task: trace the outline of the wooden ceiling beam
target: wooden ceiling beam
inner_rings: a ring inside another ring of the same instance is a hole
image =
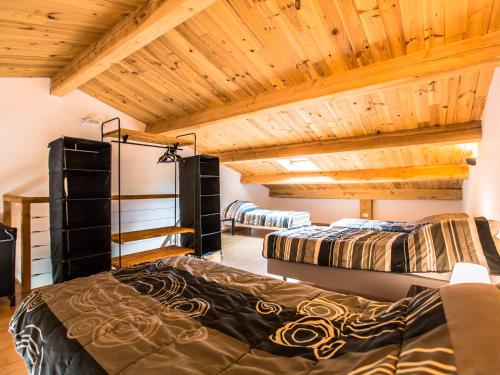
[[[375,134],[363,136],[340,138],[323,141],[252,148],[218,153],[221,163],[228,164],[232,163],[259,160],[270,160],[274,159],[337,153],[343,153],[367,150],[377,150],[412,146],[441,145],[477,142],[481,140],[482,133],[480,120],[463,123],[443,126],[424,127],[394,132]]]
[[[348,95],[359,95],[378,90],[400,87],[420,81],[446,77],[463,71],[474,70],[488,65],[492,66],[500,64],[500,31],[410,54],[325,77],[271,92],[254,96],[225,105],[216,107],[186,115],[162,120],[148,126],[147,131],[157,133],[182,130],[195,130],[216,122],[267,110],[285,109],[289,106],[325,98],[332,98]]]
[[[150,0],[132,12],[125,18],[117,24],[100,39],[92,44],[55,75],[51,82],[51,95],[62,96],[79,87],[107,69],[113,64],[122,60],[211,5],[216,0]]]
[[[298,198],[321,199],[367,199],[374,200],[378,199],[387,200],[458,200],[462,199],[462,189],[393,189],[371,188],[351,190],[346,190],[338,188],[316,188],[312,186],[306,189],[282,188],[271,188],[269,195],[272,197],[285,198]]]
[[[367,183],[382,183],[405,182],[430,181],[457,180],[467,179],[469,175],[468,165],[464,164],[457,165],[435,165],[427,166],[355,170],[341,170],[326,172],[295,172],[259,175],[242,175],[239,181],[243,184],[280,185],[323,184],[344,184]]]

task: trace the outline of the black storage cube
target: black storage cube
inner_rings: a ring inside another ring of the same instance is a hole
[[[64,226],[68,229],[74,229],[99,226],[111,225],[111,199],[97,199],[95,200],[78,200],[70,201],[66,200],[64,206]]]
[[[201,215],[207,215],[211,214],[220,213],[220,199],[219,195],[211,195],[209,196],[201,196],[201,205],[200,209],[201,211]]]
[[[201,194],[202,196],[209,195],[220,195],[219,178],[217,177],[205,177],[207,178],[203,178],[202,182],[200,185],[201,190]]]
[[[97,273],[109,270],[111,267],[111,254],[109,253],[88,257],[76,259],[68,260],[63,262],[64,281],[69,280],[76,278],[88,276]]]
[[[15,306],[15,264],[16,240],[17,232],[15,228],[11,228],[0,223],[0,297],[6,296],[9,297],[11,306]]]
[[[209,234],[222,231],[221,230],[220,214],[218,213],[214,215],[201,216],[201,225],[202,233],[205,234]]]
[[[200,171],[200,175],[203,176],[214,176],[218,177],[219,175],[219,159],[216,157],[212,156],[208,156],[202,155],[199,159]]]
[[[94,274],[111,268],[111,145],[107,143],[77,138],[63,137],[50,143],[49,162],[49,187],[51,254],[54,282],[56,283],[82,276]]]
[[[63,233],[63,251],[65,259],[78,258],[86,256],[111,252],[111,235],[110,230],[106,227],[96,227],[96,228],[73,230],[68,230]]]
[[[66,137],[67,140],[64,145],[64,169],[91,170],[109,170],[106,166],[111,164],[111,154],[109,146],[107,143],[97,144],[93,141],[86,142],[85,140],[77,139],[68,140]]]
[[[70,199],[81,199],[102,198],[110,197],[111,175],[109,172],[99,172],[93,173],[82,171],[66,171],[64,179],[64,197]]]
[[[219,170],[219,160],[216,156],[199,155],[191,157],[185,158],[179,162],[180,208],[180,222],[182,227],[195,228],[195,234],[182,234],[182,245],[185,247],[194,248],[196,256],[202,256],[212,252],[221,250],[220,215],[220,193]]]
[[[213,233],[215,234],[202,235],[201,241],[202,243],[202,249],[203,253],[209,253],[220,250],[221,248],[221,237],[220,233]]]

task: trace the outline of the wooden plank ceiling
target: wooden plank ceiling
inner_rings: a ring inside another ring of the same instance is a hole
[[[149,130],[155,130],[153,124],[210,109],[219,108],[264,94],[276,92],[327,77],[341,77],[344,72],[401,57],[432,49],[453,46],[463,40],[489,35],[497,42],[500,28],[500,0],[340,0],[336,1],[314,0],[301,1],[285,0],[218,0],[207,8],[85,83],[80,89],[147,124]],[[202,152],[219,154],[238,150],[322,141],[423,128],[438,125],[443,126],[480,120],[496,63],[490,64],[473,64],[461,70],[443,70],[442,75],[430,78],[418,77],[401,85],[379,86],[361,93],[323,97],[292,105],[225,119],[197,128],[198,146]],[[137,0],[88,0],[79,2],[20,0],[0,2],[0,76],[53,76],[88,46],[100,38],[127,14],[146,2]],[[360,150],[342,153],[316,155],[308,157],[323,171],[377,169],[416,166],[463,164],[471,152],[470,145],[456,144],[413,145],[382,150]],[[347,191],[359,191],[351,197],[459,197],[462,179],[445,181],[372,183],[313,185],[270,185],[271,194],[278,196],[348,197]],[[288,172],[275,160],[251,160],[228,165],[245,176]],[[187,130],[178,129],[167,133],[174,136]]]
[[[45,77],[54,75],[70,62],[73,57],[94,41],[100,38],[113,26],[146,0],[120,0],[116,1],[96,0],[75,1],[57,0],[6,0],[0,2],[0,77]]]

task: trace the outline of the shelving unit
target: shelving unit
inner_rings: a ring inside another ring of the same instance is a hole
[[[124,243],[147,239],[171,235],[186,233],[194,233],[194,229],[190,228],[186,228],[175,226],[170,226],[166,227],[154,228],[149,229],[127,232],[123,232],[119,238],[118,233],[114,233],[112,236],[112,241],[116,243]]]
[[[5,225],[18,228],[16,258],[16,281],[20,285],[24,294],[30,293],[32,289],[52,284],[52,264],[50,254],[49,196],[26,196],[5,194],[3,198],[4,220]],[[131,195],[121,195],[121,200],[133,201],[167,199],[177,198],[176,194],[133,194]],[[117,201],[118,195],[111,195],[112,201]],[[113,265],[118,265],[117,258],[112,258]]]
[[[194,253],[193,249],[185,248],[178,246],[168,246],[141,252],[121,256],[121,267],[128,267],[143,263],[150,262],[169,257],[186,255]],[[119,265],[119,260],[117,256],[112,259],[113,266],[118,267]]]
[[[49,162],[49,183],[50,229],[52,269],[54,283],[70,280],[77,277],[85,276],[111,269],[111,146],[107,143],[83,139],[67,137],[62,137],[50,143]]]
[[[133,141],[143,142],[153,144],[166,145],[170,145],[178,143],[180,146],[191,145],[194,143],[192,141],[178,138],[170,137],[159,134],[150,133],[129,129],[120,129],[120,138],[126,137],[126,143],[130,140]],[[103,134],[104,138],[119,138],[119,130],[115,130],[110,132]]]
[[[195,255],[200,257],[216,251],[221,251],[220,197],[219,166],[219,160],[216,156],[200,155],[184,158],[179,163],[179,178],[180,192],[179,196],[180,202],[181,219],[180,224],[184,227],[195,228],[195,233],[182,234],[181,246],[195,249]]]
[[[112,234],[111,238],[112,242],[118,244],[118,256],[112,259],[113,266],[118,268],[125,267],[170,256],[175,256],[189,254],[193,253],[193,249],[186,248],[174,245],[148,250],[126,255],[122,255],[121,247],[124,243],[142,240],[188,233],[194,233],[195,229],[191,227],[177,226],[177,214],[174,207],[174,226],[147,229],[128,232],[122,232],[121,227],[121,200],[129,197],[121,194],[121,146],[124,144],[137,146],[161,148],[167,151],[174,147],[176,151],[178,145],[194,145],[194,151],[196,154],[196,136],[193,134],[186,134],[178,136],[176,138],[128,129],[121,129],[120,118],[114,118],[101,124],[101,139],[108,138],[116,138],[110,141],[118,144],[118,194],[116,197],[118,201],[118,232]],[[111,122],[116,122],[119,128],[104,134],[104,125]],[[194,142],[190,140],[182,139],[182,137],[194,135]],[[168,197],[175,198],[179,197],[175,191],[174,194],[169,194]],[[163,198],[167,196],[163,194],[158,198]],[[177,174],[175,171],[175,178]]]

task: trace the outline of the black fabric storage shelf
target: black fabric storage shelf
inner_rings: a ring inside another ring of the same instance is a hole
[[[182,234],[182,245],[185,247],[194,248],[196,256],[201,256],[212,252],[221,250],[220,213],[219,158],[205,155],[199,155],[182,159],[179,163],[180,205],[181,217],[181,226],[195,228],[195,234]]]
[[[73,259],[62,262],[63,271],[65,276],[65,280],[70,280],[78,277],[82,277],[101,272],[106,271],[111,269],[111,253],[105,253],[89,257],[85,257],[77,259]]]
[[[201,196],[201,214],[204,215],[216,213],[220,213],[220,197],[217,195],[213,195],[209,196]]]
[[[217,215],[202,216],[201,219],[201,227],[202,235],[203,235],[216,232],[220,232],[221,228],[220,218],[220,214],[215,214]]]
[[[111,234],[108,227],[95,227],[93,228],[89,228],[77,230],[68,230],[64,232],[63,239],[63,259],[78,258],[102,253],[111,252]],[[101,244],[102,247],[95,247],[96,243]]]
[[[108,172],[96,172],[90,177],[88,172],[76,171],[67,171],[64,180],[65,194],[64,196],[69,199],[105,198],[109,197],[109,187],[111,183],[111,174]]]
[[[221,236],[220,232],[216,233],[215,233],[201,237],[202,246],[202,250],[204,254],[210,253],[221,249]]]
[[[106,200],[98,199],[96,200],[86,200],[66,201],[64,207],[64,227],[67,229],[82,228],[89,227],[111,225],[111,219],[109,213],[111,210],[111,200]]]
[[[200,175],[203,176],[219,176],[219,162],[218,158],[209,156],[203,156],[200,160]]]
[[[213,194],[219,195],[220,191],[219,182],[219,177],[212,177],[208,178],[204,178],[201,184],[201,194],[202,196],[207,195],[215,195]]]
[[[65,145],[64,154],[64,168],[67,169],[100,170],[106,170],[105,166],[110,164],[111,153],[105,151],[107,151],[106,147],[84,142],[75,142],[74,145]],[[72,149],[76,146],[76,150]]]
[[[90,140],[67,137],[63,137],[50,143],[49,162],[49,184],[51,257],[53,269],[53,278],[55,283],[111,269],[111,144]]]

